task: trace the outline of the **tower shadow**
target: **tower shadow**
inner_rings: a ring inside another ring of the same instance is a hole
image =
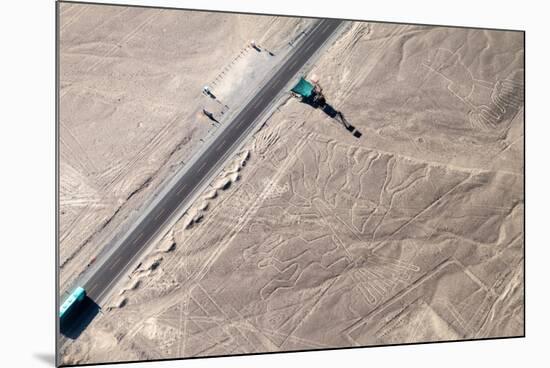
[[[334,107],[327,103],[324,97],[318,98],[312,98],[302,98],[301,102],[305,103],[315,108],[320,108],[326,115],[342,124],[346,129],[349,132],[356,138],[361,138],[362,134],[357,128],[348,122],[343,113],[335,109]]]

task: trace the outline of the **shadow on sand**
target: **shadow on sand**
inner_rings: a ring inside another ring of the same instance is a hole
[[[360,138],[363,134],[359,131],[352,125],[348,122],[343,113],[333,108],[330,104],[326,103],[324,97],[319,99],[302,99],[301,102],[305,103],[315,108],[320,108],[326,115],[342,124],[355,138]]]
[[[60,325],[60,331],[62,335],[70,339],[74,339],[78,338],[100,311],[100,306],[87,296],[85,299],[68,315],[61,320]]]

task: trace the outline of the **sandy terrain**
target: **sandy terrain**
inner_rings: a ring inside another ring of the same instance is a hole
[[[312,21],[290,18],[163,10],[61,3],[60,12],[60,257],[62,290],[68,287],[109,242],[114,234],[121,234],[158,190],[160,185],[186,162],[217,126],[200,113],[204,105],[221,120],[222,108],[201,94],[202,87],[208,83],[229,108],[222,107],[225,114],[247,93],[232,94],[235,76],[241,76],[251,86],[275,65],[278,55]],[[276,51],[274,56],[254,51],[248,44],[251,38],[263,47]]]
[[[66,362],[78,363],[199,356],[523,335],[523,215],[523,33],[365,23],[356,23],[320,58],[310,74],[317,74],[329,103],[363,134],[358,139],[321,111],[291,99],[281,106],[190,210],[131,275],[79,339],[62,351]]]

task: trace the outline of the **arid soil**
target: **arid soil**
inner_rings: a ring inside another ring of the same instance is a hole
[[[144,262],[117,289],[108,304],[77,341],[67,345],[62,353],[66,362],[77,363],[168,358],[480,338],[523,335],[523,250],[524,246],[523,145],[523,33],[354,22],[338,41],[324,53],[309,74],[317,76],[329,103],[363,135],[358,138],[324,112],[291,98],[282,105],[159,244],[155,244]]]
[[[216,126],[201,112],[204,105],[220,119],[221,107],[200,93],[204,85],[209,85],[224,103],[229,104],[229,111],[244,93],[231,94],[234,76],[246,77],[249,85],[266,73],[276,58],[264,52],[258,53],[249,46],[250,40],[279,54],[311,21],[305,19],[108,6],[61,3],[60,8],[60,109],[59,133],[60,169],[60,272],[61,289],[65,290],[111,240],[129,226],[166,179],[183,166]]]

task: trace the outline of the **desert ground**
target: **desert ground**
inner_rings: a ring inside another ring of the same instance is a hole
[[[123,232],[172,175],[185,164],[217,126],[201,113],[204,106],[219,119],[222,112],[228,114],[243,96],[243,87],[236,80],[236,76],[250,85],[265,75],[277,60],[266,53],[257,53],[248,45],[251,39],[277,55],[312,22],[306,19],[212,13],[61,3],[59,20],[60,88],[59,146],[60,190],[60,289],[65,290],[115,237]],[[226,106],[208,100],[201,92],[204,85],[210,85]]]
[[[524,261],[523,34],[518,32],[358,22],[352,22],[309,71],[308,77],[318,79],[330,105],[343,114],[362,136],[357,138],[327,114],[289,96],[161,241],[152,245],[144,261],[115,290],[106,306],[79,338],[62,349],[65,363],[84,363],[171,358],[511,336],[523,335]],[[71,174],[62,186],[63,234],[82,237],[83,228],[74,228],[80,210],[101,224],[100,215],[108,216],[121,203],[134,210],[148,193],[144,191],[127,203],[120,200],[146,177],[159,175],[152,169],[169,148],[147,140],[140,130],[163,131],[170,141],[169,121],[177,121],[176,129],[188,129],[190,136],[178,155],[183,158],[203,132],[182,117],[196,106],[195,92],[181,92],[179,101],[189,98],[185,112],[176,113],[181,106],[175,102],[170,113],[155,109],[164,120],[155,115],[138,127],[137,109],[146,109],[150,117],[157,98],[163,106],[171,101],[174,85],[169,78],[155,90],[110,90],[107,96],[93,102],[112,118],[127,121],[119,130],[98,130],[93,120],[67,121],[74,114],[67,108],[65,125],[81,132],[78,147],[97,147],[85,154],[76,151],[60,169]],[[69,92],[77,71],[61,88],[73,97],[74,109],[84,109],[84,102],[96,92]],[[82,59],[86,46],[73,47],[67,57]],[[249,38],[234,27],[236,49]],[[89,58],[88,67],[113,62],[110,58]],[[142,44],[155,34],[144,30],[134,42]],[[178,78],[197,78],[180,64]],[[68,142],[72,134],[62,124],[61,136]],[[195,45],[197,58],[202,58],[203,40]],[[126,73],[138,67],[131,63],[118,69]],[[77,240],[61,242],[74,252]],[[175,37],[165,43],[191,41]],[[116,188],[118,195],[101,199]],[[113,79],[97,71],[97,78]],[[213,26],[212,32],[229,32]],[[117,97],[128,102],[118,106]],[[90,155],[108,152],[103,158]],[[137,157],[132,163],[124,157]]]

